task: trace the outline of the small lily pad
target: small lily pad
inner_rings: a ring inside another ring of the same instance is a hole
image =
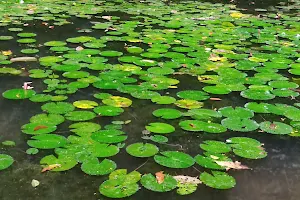
[[[171,125],[165,123],[155,122],[153,123],[151,123],[147,126],[146,127],[147,130],[151,132],[156,133],[164,134],[171,133],[175,131],[175,128]]]
[[[136,143],[129,145],[126,149],[127,153],[133,156],[138,157],[149,157],[153,156],[158,153],[159,150],[158,147],[152,144],[146,143]]]

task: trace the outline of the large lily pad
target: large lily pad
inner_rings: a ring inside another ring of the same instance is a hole
[[[107,159],[105,159],[99,163],[98,159],[90,159],[82,163],[81,168],[84,173],[91,175],[105,175],[110,173],[115,170],[117,166],[115,162],[111,160]]]
[[[156,133],[164,134],[171,133],[175,131],[175,129],[172,125],[164,123],[156,122],[152,122],[154,123],[151,123],[147,126],[146,127],[147,130],[151,132]]]
[[[31,97],[37,93],[33,90],[17,89],[13,89],[5,91],[2,95],[4,98],[13,100],[26,99]]]
[[[175,151],[165,151],[160,153],[163,155],[155,155],[154,158],[155,162],[163,166],[171,168],[186,168],[191,167],[194,163],[195,162],[193,158],[189,155],[181,152]]]
[[[176,179],[175,179],[171,176],[167,174],[164,175],[164,180],[162,183],[158,183],[155,177],[151,174],[144,174],[141,179],[141,183],[146,189],[157,192],[167,192],[172,190],[176,188],[177,187],[177,183]]]
[[[62,147],[67,144],[67,139],[64,137],[59,135],[51,134],[40,134],[42,135],[37,135],[32,137],[33,140],[28,140],[27,143],[30,147],[32,147],[40,149],[51,149],[55,148]]]

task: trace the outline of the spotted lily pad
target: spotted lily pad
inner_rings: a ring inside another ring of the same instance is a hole
[[[119,115],[124,112],[124,109],[118,107],[110,106],[98,106],[100,107],[96,107],[94,110],[95,113],[101,116],[115,116]]]
[[[4,98],[13,100],[26,99],[31,97],[37,93],[33,90],[16,89],[13,89],[5,91],[2,95]]]
[[[98,103],[94,101],[86,100],[78,100],[80,101],[75,101],[73,104],[75,107],[83,109],[91,109],[99,105],[98,104]]]
[[[158,153],[159,150],[158,147],[152,144],[148,143],[136,143],[129,145],[126,149],[127,153],[133,156],[138,157],[149,157],[153,156]]]
[[[116,96],[111,96],[107,98],[102,100],[102,101],[104,104],[116,107],[129,107],[132,103],[133,102],[129,99],[124,97]]]
[[[166,151],[162,152],[159,152],[163,155],[155,155],[154,158],[155,162],[163,166],[171,168],[186,168],[191,167],[194,163],[195,162],[193,158],[189,155],[181,152],[175,151]]]
[[[167,192],[172,190],[176,188],[177,187],[177,183],[176,179],[175,179],[171,176],[167,174],[164,175],[164,180],[162,183],[158,183],[155,177],[151,174],[144,174],[141,179],[141,183],[146,189],[157,192]]]
[[[274,123],[267,121],[260,123],[260,125],[259,125],[262,130],[268,133],[274,134],[278,134],[282,135],[291,133],[293,130],[294,129],[290,126],[286,124],[279,122],[272,122]]]
[[[206,185],[213,188],[218,189],[228,189],[233,188],[236,184],[236,183],[235,179],[231,176],[224,172],[214,171],[212,171],[212,175],[206,172],[203,172],[200,176],[200,180]]]

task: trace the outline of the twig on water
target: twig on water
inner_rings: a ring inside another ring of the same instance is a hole
[[[132,171],[135,171],[139,169],[145,165],[148,161],[149,159],[146,160],[146,161],[135,169]]]

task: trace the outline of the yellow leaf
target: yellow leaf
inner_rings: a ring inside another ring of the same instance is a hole
[[[12,55],[12,51],[10,50],[6,51],[2,51],[2,53],[5,57],[6,56]]]
[[[231,17],[236,18],[240,18],[244,16],[245,15],[239,12],[234,12],[230,14]]]

